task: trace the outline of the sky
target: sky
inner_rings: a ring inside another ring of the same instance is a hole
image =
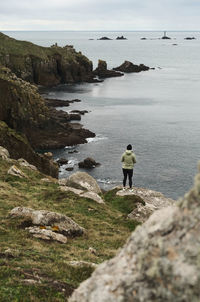
[[[7,30],[118,30],[200,30],[200,0],[0,0],[0,31]]]

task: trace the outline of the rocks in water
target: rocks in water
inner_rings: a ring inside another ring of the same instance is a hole
[[[65,215],[59,214],[61,213],[52,212],[45,210],[35,210],[30,208],[22,207],[17,207],[13,209],[12,209],[10,213],[11,217],[21,217],[25,219],[35,226],[40,226],[40,227],[61,234],[67,237],[69,236],[71,237],[78,236],[82,235],[85,231],[85,229],[81,227],[75,222],[70,218]],[[29,229],[33,231],[32,232],[37,229]]]
[[[149,67],[143,64],[137,65],[136,65],[129,61],[125,61],[124,63],[119,66],[115,68],[112,69],[118,71],[119,71],[127,73],[137,72],[146,71],[150,69]]]
[[[69,171],[73,171],[75,169],[72,167],[68,167],[64,170]]]
[[[122,35],[123,36],[119,36],[115,39],[118,40],[127,40],[127,38],[126,38]]]
[[[166,198],[162,193],[147,189],[134,187],[133,192],[133,193],[126,191],[121,190],[116,193],[116,195],[120,196],[124,196],[131,195],[133,194],[138,196],[143,200],[145,204],[143,204],[139,202],[138,201],[137,206],[127,217],[127,218],[135,220],[142,223],[148,219],[151,214],[157,210],[161,209],[168,206],[176,204],[175,203],[175,201],[169,198]]]
[[[53,99],[45,98],[45,104],[49,107],[67,107],[72,103],[77,102],[81,102],[81,100],[77,99],[71,100],[67,100]]]
[[[66,185],[83,190],[97,193],[97,194],[101,193],[101,190],[99,186],[94,178],[88,174],[84,172],[77,172],[73,174],[69,176],[69,177],[66,181]]]
[[[88,111],[86,110],[72,110],[69,112],[74,114],[74,113],[78,114],[83,115],[86,113],[88,113]]]
[[[195,40],[197,38],[193,37],[187,37],[183,39],[187,40]]]
[[[107,64],[106,61],[100,60],[98,62],[98,66],[93,72],[93,74],[99,77],[100,78],[105,78],[114,77],[123,76],[123,73],[112,70],[108,70],[107,68]]]
[[[160,39],[169,39],[167,40],[171,39],[171,38],[167,36],[164,36]]]
[[[199,291],[200,269],[199,255],[200,245],[199,235],[200,231],[200,172],[195,178],[195,182],[194,186],[176,206],[172,206],[159,210],[152,214],[148,220],[142,225],[138,226],[127,241],[125,245],[114,258],[99,265],[90,278],[82,283],[74,292],[68,302],[93,302],[95,296],[95,302],[144,301],[164,301],[168,302],[175,301],[179,302],[186,301],[199,301]]]
[[[10,155],[7,149],[1,146],[0,147],[0,157],[4,160],[6,160],[10,158]]]
[[[92,158],[89,157],[83,160],[83,161],[78,163],[79,168],[81,168],[90,169],[100,165],[100,163],[98,163]]]
[[[112,39],[105,36],[102,37],[97,40],[112,40]]]
[[[68,162],[68,160],[64,158],[61,158],[56,161],[57,162],[59,166],[66,165]]]
[[[69,115],[70,121],[73,120],[81,120],[81,115],[77,113],[70,113]]]
[[[14,176],[21,178],[27,178],[27,177],[17,166],[13,165],[9,168],[9,169],[7,173]]]

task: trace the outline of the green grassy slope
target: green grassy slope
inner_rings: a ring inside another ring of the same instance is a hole
[[[113,190],[104,194],[105,205],[101,205],[89,199],[81,198],[72,193],[66,192],[62,192],[56,182],[48,183],[40,181],[45,176],[37,171],[31,171],[26,168],[19,168],[29,177],[26,179],[21,179],[7,174],[8,169],[13,164],[0,159],[0,264],[0,302],[9,301],[18,301],[22,302],[37,301],[66,301],[73,289],[77,287],[79,283],[89,277],[93,270],[92,268],[87,266],[76,268],[68,263],[72,260],[80,260],[98,264],[114,256],[118,248],[122,247],[132,230],[136,227],[137,223],[133,221],[126,220],[125,216],[134,208],[138,198],[135,196],[126,200],[124,197],[116,197],[115,192],[117,191]],[[34,238],[25,230],[25,224],[23,219],[10,218],[9,214],[10,210],[17,206],[22,206],[53,211],[65,214],[73,219],[81,226],[87,230],[86,234],[81,237],[69,238],[67,244],[60,244],[56,242],[48,242]],[[90,246],[96,250],[96,254],[93,254],[88,250]]]

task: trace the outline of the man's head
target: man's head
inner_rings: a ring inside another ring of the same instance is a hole
[[[127,147],[127,150],[132,150],[132,145],[130,143]]]

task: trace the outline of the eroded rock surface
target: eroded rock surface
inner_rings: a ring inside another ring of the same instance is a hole
[[[125,62],[118,67],[114,68],[113,69],[113,70],[127,73],[137,72],[146,71],[150,69],[149,67],[143,64],[138,65],[131,63],[133,62],[127,61],[123,61]]]
[[[22,217],[26,219],[36,226],[47,226],[47,230],[49,227],[51,230],[61,234],[67,237],[68,236],[72,236],[72,237],[81,235],[84,233],[85,229],[81,227],[75,222],[72,219],[65,215],[59,214],[61,213],[52,212],[45,210],[35,210],[30,208],[22,207],[17,207],[13,209],[12,209],[10,213],[11,217]]]
[[[128,302],[132,301],[136,302],[171,301],[181,302],[191,301],[198,302],[200,298],[199,288],[200,280],[200,263],[199,259],[200,243],[200,173],[196,176],[194,186],[176,206],[171,206],[157,211],[141,226],[137,227],[122,249],[115,258],[105,262],[98,267],[89,279],[82,283],[69,300],[71,302]]]
[[[69,177],[67,181],[67,184],[71,185],[72,187],[76,187],[80,189],[87,190],[85,191],[90,191],[98,194],[101,193],[101,190],[99,186],[94,178],[88,174],[84,172],[76,172]]]
[[[144,205],[140,203],[137,204],[137,208],[134,209],[128,216],[129,219],[137,220],[138,222],[142,222],[142,223],[148,219],[151,214],[157,210],[158,210],[171,205],[175,205],[175,201],[169,198],[166,198],[162,193],[147,189],[143,188],[138,188],[134,187],[133,192],[129,192],[129,190],[123,191],[124,190],[119,190],[116,194],[116,195],[123,196],[131,195],[133,194],[138,196],[142,198],[142,199],[145,203]]]

